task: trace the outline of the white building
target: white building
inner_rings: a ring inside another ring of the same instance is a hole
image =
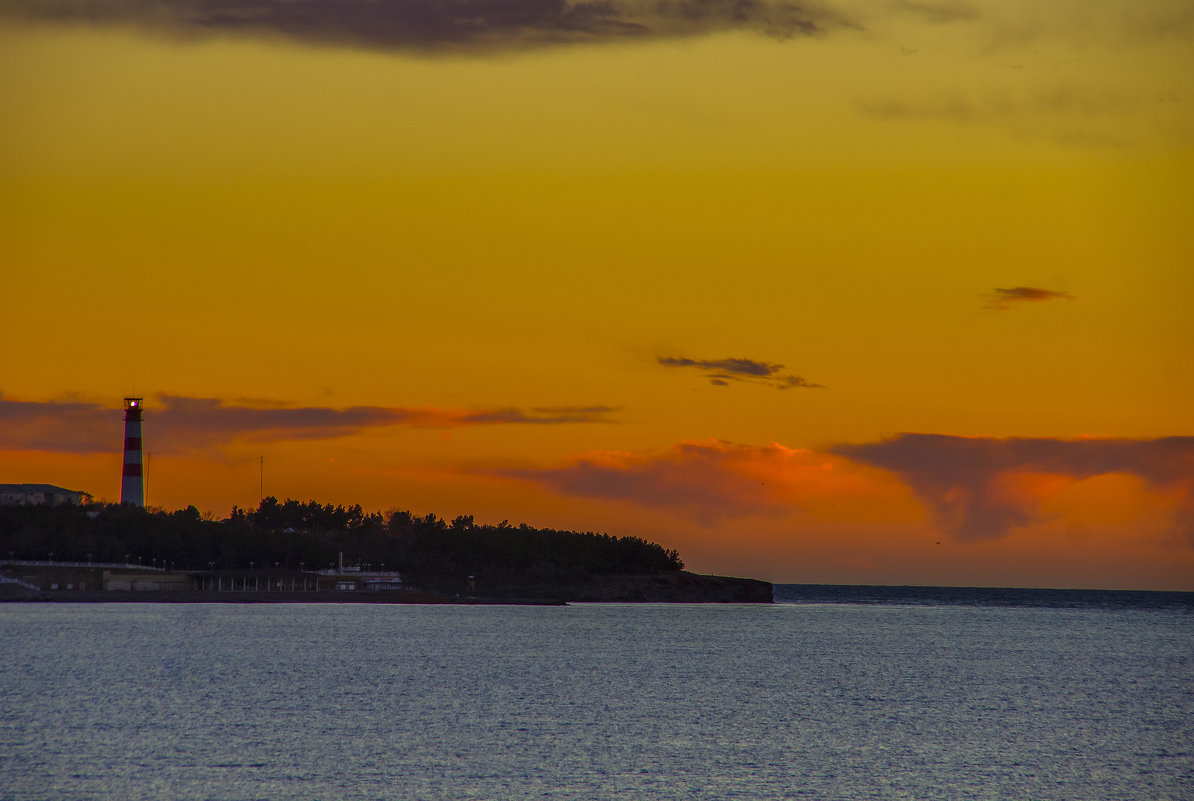
[[[0,484],[0,505],[55,505],[67,503],[74,504],[79,504],[90,501],[91,497],[87,492],[75,491],[52,485],[44,484]]]

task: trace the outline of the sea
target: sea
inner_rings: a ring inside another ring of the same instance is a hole
[[[286,799],[818,799],[1011,799],[1092,801],[1194,799],[1194,594],[777,586],[773,605],[577,604],[562,606],[312,604],[0,603],[0,800],[51,799]]]

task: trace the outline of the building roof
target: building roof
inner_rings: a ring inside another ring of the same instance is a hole
[[[21,492],[26,494],[33,493],[76,494],[84,495],[89,494],[83,491],[66,489],[55,485],[45,484],[0,484],[0,492],[11,491]]]

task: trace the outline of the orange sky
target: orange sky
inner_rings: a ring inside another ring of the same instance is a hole
[[[213,17],[207,0],[169,0],[155,5],[18,0],[0,11],[0,307],[0,482],[45,482],[118,497],[123,395],[145,395],[150,504],[226,512],[257,503],[262,455],[266,494],[644,536],[679,549],[691,569],[788,581],[1168,588],[1194,590],[1194,370],[1194,238],[1194,11],[1176,2],[829,2],[806,12],[708,2],[694,15],[627,1],[600,6],[466,2],[460,17],[410,17],[419,2],[320,5],[299,20],[276,0],[236,0],[237,14]]]

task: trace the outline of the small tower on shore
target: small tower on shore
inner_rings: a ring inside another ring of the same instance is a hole
[[[125,426],[124,454],[121,493],[121,503],[144,506],[144,486],[142,432],[142,398],[129,398],[124,398]]]

